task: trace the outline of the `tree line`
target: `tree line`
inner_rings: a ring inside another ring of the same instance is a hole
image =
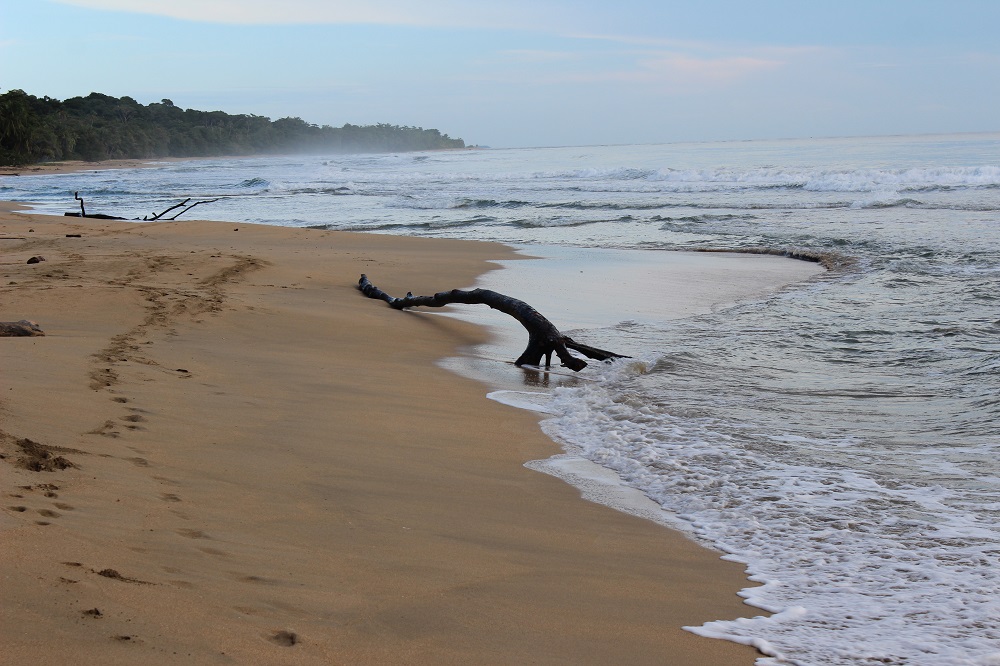
[[[169,99],[144,105],[127,96],[119,98],[94,92],[85,97],[75,97],[60,101],[46,96],[39,98],[18,89],[0,95],[0,165],[21,165],[41,162],[71,160],[98,161],[108,159],[144,159],[166,157],[205,157],[303,152],[322,153],[395,152],[466,147],[462,139],[453,139],[437,130],[387,124],[330,126],[311,124],[295,116],[275,120],[262,116],[179,108]]]

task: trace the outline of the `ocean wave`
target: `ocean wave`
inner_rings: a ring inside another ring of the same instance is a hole
[[[764,647],[768,663],[888,663],[939,664],[990,663],[968,661],[969,656],[994,654],[997,631],[996,527],[969,516],[957,492],[937,486],[898,483],[856,466],[810,464],[787,454],[792,451],[832,451],[834,456],[866,456],[864,443],[859,437],[813,438],[787,434],[751,434],[746,425],[724,423],[702,417],[677,415],[680,406],[664,406],[644,393],[647,381],[656,382],[662,362],[654,358],[643,373],[613,366],[602,371],[597,380],[554,391],[543,429],[572,453],[615,471],[624,484],[640,490],[671,512],[678,525],[747,566],[753,581],[764,584],[740,592],[749,604],[777,615],[707,623],[690,631]],[[992,447],[986,444],[977,454],[988,454]]]
[[[441,219],[437,220],[429,220],[407,223],[385,222],[372,222],[356,221],[341,225],[334,223],[310,227],[330,230],[340,230],[374,232],[381,232],[398,231],[402,232],[427,231],[432,231],[473,227],[480,225],[496,223],[496,219],[488,216],[478,216],[470,219],[452,220]]]
[[[871,209],[896,208],[900,207],[913,208],[919,208],[923,206],[923,202],[918,200],[906,197],[900,197],[893,193],[889,193],[863,200],[859,200],[852,203],[850,207],[860,209],[866,208]]]
[[[298,195],[302,194],[309,195],[319,194],[324,195],[343,196],[355,194],[355,192],[346,186],[324,186],[302,187],[295,187],[281,188],[272,186],[265,190],[265,192],[286,195]]]
[[[746,247],[744,248],[695,248],[691,251],[711,253],[730,253],[753,254],[776,256],[817,263],[831,271],[842,271],[857,266],[856,258],[836,252],[805,249],[761,247]]]
[[[865,192],[890,188],[900,191],[925,192],[963,188],[1000,188],[1000,167],[992,166],[956,167],[885,169],[866,168],[862,169],[785,168],[761,167],[746,169],[720,168],[696,169],[647,169],[623,167],[611,169],[590,169],[535,173],[533,178],[550,180],[557,179],[609,181],[645,181],[659,184],[670,189],[708,189],[719,188],[742,189],[799,189],[816,192]]]
[[[649,179],[657,173],[656,169],[624,167],[615,167],[613,168],[598,168],[578,169],[567,171],[537,172],[532,174],[532,178],[545,180],[558,179],[607,180],[636,180]]]
[[[493,199],[462,199],[456,202],[452,202],[448,207],[458,209],[502,208],[507,209],[513,209],[536,206],[533,202],[517,200],[504,200],[500,201]]]
[[[589,220],[582,220],[578,218],[537,218],[533,219],[517,219],[508,221],[507,225],[515,228],[528,229],[557,228],[563,227],[567,228],[583,226],[593,223]]]
[[[758,219],[758,216],[751,214],[700,214],[679,217],[663,216],[655,215],[648,220],[654,222],[662,222],[674,224],[682,223],[685,224],[696,224],[716,222],[747,221]]]
[[[269,180],[259,177],[253,177],[242,181],[234,186],[238,188],[267,188],[271,184]]]
[[[656,210],[673,207],[672,204],[665,202],[645,202],[637,201],[619,202],[597,201],[571,201],[567,202],[539,203],[536,207],[544,209],[548,208],[557,209],[586,211],[597,210],[619,211],[620,210]]]

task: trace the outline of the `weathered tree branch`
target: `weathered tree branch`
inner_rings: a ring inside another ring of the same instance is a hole
[[[553,351],[565,366],[577,372],[587,366],[587,362],[571,354],[570,349],[580,352],[589,358],[602,361],[617,358],[628,358],[622,355],[581,344],[564,335],[547,319],[525,302],[491,290],[475,289],[470,291],[458,290],[437,293],[432,296],[413,296],[410,292],[403,298],[392,297],[371,283],[363,273],[358,283],[360,290],[370,298],[383,300],[395,309],[423,306],[428,307],[442,307],[451,303],[483,304],[513,317],[529,332],[528,346],[513,364],[518,366],[529,365],[539,366],[544,355],[546,368],[550,366]]]
[[[44,333],[37,323],[27,320],[21,320],[14,322],[0,322],[0,337],[16,337],[39,336],[44,336]]]
[[[179,212],[169,219],[171,221],[175,220],[181,215],[185,213],[198,205],[203,204],[212,203],[220,200],[220,198],[216,198],[211,200],[207,200],[197,201]]]
[[[80,213],[70,212],[64,213],[64,216],[98,219],[117,220],[123,220],[126,218],[103,214],[87,214],[85,210],[85,203],[83,198],[79,196],[79,192],[74,192],[74,199],[80,201]]]
[[[190,205],[186,205],[191,201],[190,197],[183,201],[168,208],[158,214],[151,214],[151,216],[144,216],[143,221],[154,221],[164,219],[171,221],[175,220],[181,215],[190,210],[198,205],[216,202],[222,197],[209,200],[196,201]],[[181,211],[169,218],[163,218],[168,212],[184,207]]]
[[[181,202],[170,207],[158,214],[154,213],[149,216],[144,216],[143,219],[145,221],[154,221],[160,219],[164,215],[169,212],[185,205],[192,199],[189,197]]]
[[[216,202],[221,199],[221,197],[209,200],[203,200],[187,205],[192,199],[189,197],[179,203],[169,207],[160,213],[152,213],[142,218],[143,221],[154,221],[164,219],[171,221],[175,220],[180,216],[198,205]],[[124,220],[127,218],[103,214],[87,214],[85,210],[84,199],[79,196],[79,192],[74,192],[74,198],[80,202],[80,213],[70,212],[64,213],[65,216],[112,220]],[[179,208],[183,209],[169,218],[163,217],[168,213]]]

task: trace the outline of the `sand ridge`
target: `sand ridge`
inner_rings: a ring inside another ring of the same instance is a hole
[[[739,567],[658,526],[580,500],[577,490],[522,465],[557,452],[531,414],[488,401],[482,386],[435,367],[434,362],[458,347],[484,340],[485,331],[454,319],[396,311],[361,296],[353,285],[363,271],[394,292],[428,293],[472,283],[492,259],[513,257],[503,246],[197,221],[146,224],[76,221],[11,212],[0,217],[1,320],[37,320],[47,335],[0,341],[0,590],[0,662],[137,663],[621,663],[750,664],[754,650],[685,633],[680,626],[749,613],[734,593],[747,584]],[[31,470],[32,456],[40,464],[62,458],[67,467]],[[32,254],[47,260],[28,266]]]

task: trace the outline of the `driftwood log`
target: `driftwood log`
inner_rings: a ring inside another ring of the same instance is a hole
[[[150,221],[165,220],[172,221],[177,219],[181,215],[199,205],[220,201],[221,197],[209,200],[196,201],[188,205],[191,200],[190,197],[181,202],[170,207],[159,213],[152,213],[142,218],[143,221]],[[64,216],[96,219],[113,220],[126,220],[127,218],[117,216],[98,213],[86,213],[84,199],[79,196],[79,192],[74,192],[74,199],[80,201],[80,212],[65,212]],[[168,213],[181,207],[181,210],[169,218],[163,217]]]
[[[80,213],[70,212],[64,213],[64,216],[98,219],[115,220],[122,220],[127,219],[122,217],[104,214],[87,214],[85,208],[85,202],[83,198],[79,196],[79,192],[74,192],[74,199],[80,201]]]
[[[197,201],[189,205],[186,204],[191,201],[190,197],[183,201],[168,208],[158,214],[153,214],[143,217],[143,221],[154,221],[164,219],[171,221],[175,220],[182,214],[198,205],[216,202],[221,199],[219,198],[208,200]],[[163,217],[167,213],[181,207],[184,208],[170,218]]]
[[[0,337],[15,337],[44,336],[44,333],[37,323],[27,320],[22,320],[14,322],[0,322]]]
[[[577,351],[592,359],[605,361],[625,356],[579,343],[564,335],[547,319],[531,306],[523,301],[491,290],[479,289],[469,290],[454,290],[436,293],[432,296],[413,296],[410,292],[403,298],[392,297],[371,283],[363,273],[358,283],[360,290],[370,298],[383,300],[395,309],[401,310],[412,307],[442,307],[452,303],[471,304],[485,304],[516,319],[529,333],[528,346],[515,362],[516,366],[541,366],[541,357],[545,356],[545,366],[549,367],[554,352],[566,367],[578,372],[587,366],[587,362],[571,354],[570,349]]]

